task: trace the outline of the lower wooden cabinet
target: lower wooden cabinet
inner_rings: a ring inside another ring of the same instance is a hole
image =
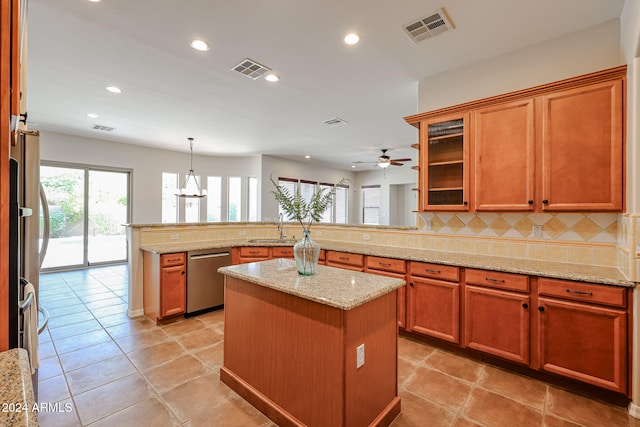
[[[460,272],[458,267],[418,262],[410,262],[409,267],[407,308],[407,330],[416,333],[430,336],[454,343],[460,344],[460,286],[459,282]]]
[[[464,346],[500,357],[504,359],[523,364],[529,364],[529,309],[530,297],[525,294],[500,290],[467,285],[465,289]]]
[[[406,261],[404,260],[380,257],[372,256],[367,256],[365,272],[373,274],[377,274],[406,280]],[[406,291],[406,285],[398,289],[397,298],[397,309],[398,325],[401,329],[406,327],[406,301],[407,289]]]
[[[364,255],[337,251],[328,250],[325,255],[326,259],[326,265],[336,267],[357,271],[364,271]]]
[[[174,319],[183,316],[186,311],[186,253],[161,254],[144,252],[143,259],[143,289],[144,315],[161,324]]]
[[[539,298],[538,309],[540,369],[604,388],[623,393],[627,393],[628,351],[628,313],[626,309],[626,289],[600,286],[574,282],[546,279],[541,279],[539,292],[543,295],[560,296],[564,299],[543,296]]]

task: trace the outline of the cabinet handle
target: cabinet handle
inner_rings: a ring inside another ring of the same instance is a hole
[[[550,202],[546,199],[545,199],[541,202],[544,204],[548,204]]]
[[[438,274],[442,273],[441,272],[440,270],[428,269],[426,269],[426,272]]]
[[[344,261],[348,261],[350,259],[347,257],[339,257],[340,260]]]
[[[468,205],[468,203],[469,202],[465,201],[464,200],[463,205]]]
[[[186,274],[186,271],[182,270],[184,271],[181,271],[181,274],[184,275]]]
[[[538,309],[541,313],[542,312],[545,310],[543,306],[539,306]]]
[[[383,267],[390,267],[391,265],[392,264],[388,263],[379,262],[379,265]]]
[[[593,294],[592,292],[588,292],[576,290],[567,289],[566,292],[568,293],[572,293],[577,295],[592,296]]]
[[[528,202],[526,202],[530,205],[533,205],[534,203],[534,201],[532,200],[528,200]]]
[[[494,283],[504,283],[505,281],[506,280],[500,279],[494,279],[489,277],[485,277],[485,280]]]
[[[528,307],[529,307],[527,303],[523,303],[522,306],[523,308],[528,309]]]
[[[411,282],[408,284],[412,287],[415,285],[413,284],[415,283]]]

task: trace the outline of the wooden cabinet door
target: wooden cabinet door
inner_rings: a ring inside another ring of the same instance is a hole
[[[626,311],[540,297],[539,304],[539,322],[540,340],[539,345],[541,369],[547,371],[622,393],[627,393],[627,320]]]
[[[454,343],[460,343],[459,328],[459,283],[432,279],[411,277],[409,284],[407,302],[408,309],[407,330],[413,332],[430,336]]]
[[[541,173],[543,210],[564,211],[586,210],[595,211],[621,211],[623,207],[623,122],[623,80],[616,80],[574,89],[561,91],[541,97],[542,123],[542,146]]]
[[[162,268],[161,286],[160,293],[160,318],[162,318],[186,312],[186,273],[184,264],[179,266],[166,267]]]
[[[528,365],[529,361],[529,296],[525,294],[484,288],[473,286],[465,286],[464,346],[490,354],[512,361]]]
[[[461,115],[457,115],[422,121],[420,125],[420,174],[421,202],[420,209],[424,211],[442,210],[451,211],[464,211],[469,210],[470,197],[469,184],[469,112]]]
[[[474,171],[474,208],[478,211],[525,211],[534,209],[535,152],[534,99],[525,99],[477,110],[474,114],[474,143],[473,147]]]

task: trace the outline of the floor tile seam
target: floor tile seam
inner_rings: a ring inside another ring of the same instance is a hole
[[[67,389],[69,395],[68,399],[71,400],[76,418],[80,424],[81,425],[83,425],[82,421],[79,414],[78,407],[76,403],[69,384],[69,381],[62,367],[62,363],[59,359],[59,362],[62,374],[61,374],[64,378]]]
[[[73,369],[68,370],[68,371],[65,369],[61,359],[60,362],[61,368],[64,374],[65,373],[72,372],[77,370],[80,369],[110,360],[126,354],[122,352],[121,354],[109,357],[95,361],[86,365],[80,366]],[[101,344],[97,344],[95,345],[100,345],[105,343],[99,343]],[[83,348],[85,349],[93,346]],[[80,349],[76,351],[83,350],[84,349]],[[70,354],[68,353],[63,353],[66,354]]]
[[[403,391],[404,393],[409,394],[421,400],[428,402],[433,405],[454,416],[454,419],[457,418],[458,414],[459,411],[453,411],[450,406],[446,406],[442,404],[432,400],[427,397],[412,391],[405,389]]]
[[[138,400],[137,400],[129,405],[120,409],[115,412],[111,413],[92,421],[91,423],[85,424],[83,423],[81,418],[80,417],[79,412],[77,409],[78,418],[80,418],[81,423],[83,427],[90,426],[100,421],[105,419],[110,416],[114,415],[120,412],[124,411],[133,406],[143,401],[152,397],[152,393],[151,396],[146,396],[148,397]],[[78,396],[82,394],[81,392]],[[127,377],[122,377],[125,378]],[[148,383],[147,386],[148,388]]]
[[[536,407],[529,403],[528,402],[516,399],[507,394],[505,394],[499,391],[492,389],[486,387],[481,384],[477,384],[476,388],[505,398],[509,400],[517,403],[539,412],[544,416],[545,411],[544,404],[542,408]],[[546,396],[545,399],[546,402]]]
[[[56,338],[52,337],[52,341],[50,341],[54,343],[55,346],[55,342],[56,340],[60,340],[76,337],[83,334],[93,332],[99,331],[101,329],[105,329],[101,327],[100,328],[83,331],[79,333],[67,336],[60,337]]]
[[[82,347],[61,353],[58,349],[58,347],[56,346],[54,341],[52,341],[55,351],[59,358],[61,355],[65,355],[72,352],[77,351],[96,345],[99,345],[109,341],[105,339],[105,341]],[[93,332],[97,332],[95,331],[90,331]],[[66,338],[61,338],[64,339],[68,339]],[[73,337],[68,337],[71,338]]]
[[[418,367],[422,367],[436,372],[444,375],[455,380],[462,382],[465,384],[470,385],[474,385],[477,383],[478,379],[474,381],[470,381],[466,379],[462,378],[459,377],[447,372],[437,368],[431,365],[427,365],[426,363],[420,363],[422,364]]]

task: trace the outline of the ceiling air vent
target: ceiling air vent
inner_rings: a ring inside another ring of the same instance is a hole
[[[258,79],[260,77],[268,71],[271,71],[271,69],[267,67],[248,58],[237,65],[231,69],[236,71],[254,80]]]
[[[455,28],[447,16],[443,7],[436,12],[407,24],[403,25],[403,29],[412,41],[416,43],[427,39],[435,37],[451,29]]]
[[[345,124],[349,123],[348,122],[340,118],[336,117],[337,118],[334,118],[323,121],[323,123],[328,125],[331,126],[337,126]]]
[[[102,131],[111,132],[116,129],[113,127],[106,126],[94,124],[91,128],[92,129]]]

